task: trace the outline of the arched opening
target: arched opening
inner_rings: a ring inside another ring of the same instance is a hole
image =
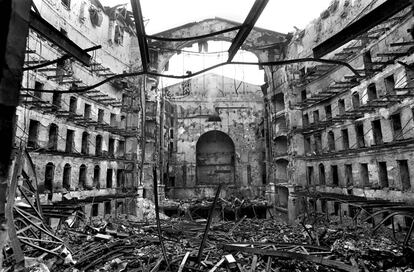
[[[87,170],[86,166],[83,163],[80,167],[79,171],[79,175],[78,186],[80,189],[84,189],[86,184],[86,180]]]
[[[279,186],[278,188],[277,186],[278,202],[279,203],[277,203],[279,207],[286,208],[288,207],[288,203],[289,191],[287,187],[285,187]]]
[[[233,183],[235,175],[235,159],[234,161],[235,147],[233,141],[227,134],[217,130],[213,130],[201,135],[196,144],[196,161],[197,183],[200,184],[212,184]]]
[[[188,72],[196,72],[216,64],[227,61],[228,55],[226,49],[231,45],[230,38],[229,41],[216,39],[203,42],[202,50],[199,50],[199,43],[186,43],[182,51],[164,59],[168,65],[163,67],[166,74],[182,74]],[[264,71],[257,66],[253,65],[229,65],[216,68],[209,71],[211,73],[258,85],[262,85],[264,82]],[[252,52],[240,49],[233,60],[243,62],[258,62],[258,56]],[[183,81],[179,79],[161,78],[160,83],[161,86],[169,86]],[[244,86],[240,86],[236,92],[241,95],[244,91]]]
[[[276,160],[276,182],[279,183],[287,182],[288,177],[287,174],[288,161],[284,159],[278,159],[280,160]]]
[[[83,132],[82,134],[82,138],[81,153],[87,155],[89,152],[89,134],[87,132]]]
[[[57,150],[58,138],[58,126],[55,124],[51,124],[49,128],[49,141],[48,146],[49,150]]]
[[[275,150],[276,156],[286,155],[287,153],[288,146],[287,141],[287,137],[285,136],[280,136],[275,138]]]
[[[277,137],[282,135],[286,135],[286,134],[288,131],[286,123],[286,119],[285,116],[281,115],[283,116],[276,117],[276,120],[274,124],[274,136]]]
[[[282,93],[276,93],[272,98],[273,105],[276,113],[280,111],[283,111],[285,108],[284,94]]]
[[[52,193],[53,191],[54,175],[55,167],[53,163],[52,162],[48,162],[45,169],[45,178],[44,182],[45,190],[46,190]]]
[[[73,96],[70,97],[69,106],[69,111],[71,114],[72,115],[76,114],[77,108],[77,98]]]
[[[95,150],[95,155],[97,156],[101,156],[102,154],[102,137],[101,135],[97,135],[96,137]]]
[[[319,185],[325,185],[326,183],[326,179],[325,168],[323,164],[321,162],[319,165]]]
[[[95,166],[94,169],[93,186],[95,188],[99,189],[100,187],[100,168],[99,166]]]
[[[71,174],[71,168],[70,164],[65,164],[63,172],[63,188],[70,190]]]
[[[360,106],[360,97],[358,92],[354,92],[352,95],[352,101],[353,107],[354,109],[358,109]]]

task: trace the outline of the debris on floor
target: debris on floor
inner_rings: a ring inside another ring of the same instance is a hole
[[[292,226],[278,219],[259,219],[242,217],[239,221],[223,221],[216,218],[212,223],[200,262],[197,262],[197,256],[205,228],[206,220],[192,221],[178,217],[161,220],[164,242],[168,254],[170,267],[167,268],[161,252],[155,221],[141,221],[126,219],[95,220],[91,222],[77,222],[73,227],[63,224],[56,234],[65,241],[69,249],[58,256],[44,254],[30,260],[30,271],[141,271],[297,271],[414,271],[414,250],[410,247],[402,248],[400,243],[392,240],[387,234],[388,230],[384,228],[382,233],[372,234],[370,224],[361,224],[357,226],[344,224],[337,224],[334,219],[328,224],[313,227],[311,232],[306,231],[300,223]],[[311,236],[318,237],[319,245],[314,244]]]

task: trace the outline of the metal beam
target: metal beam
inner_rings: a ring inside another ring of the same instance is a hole
[[[315,58],[320,58],[359,36],[375,26],[380,24],[394,15],[405,8],[411,5],[411,0],[401,0],[397,1],[393,0],[388,0],[380,5],[358,20],[347,26],[337,33],[320,44],[313,48],[313,53]]]
[[[241,29],[238,32],[233,40],[231,45],[228,51],[229,53],[228,62],[231,62],[238,51],[250,33],[259,17],[266,6],[269,0],[256,0],[245,20],[243,24]]]
[[[45,20],[40,15],[33,11],[31,11],[30,16],[30,27],[37,32],[46,38],[51,42],[56,45],[70,56],[74,58],[86,66],[90,66],[91,56],[84,50],[62,33]]]
[[[150,61],[149,60],[149,54],[148,43],[146,38],[145,29],[140,2],[139,0],[131,0],[131,4],[133,12],[136,29],[140,52],[142,63],[143,68],[143,72],[147,72]]]

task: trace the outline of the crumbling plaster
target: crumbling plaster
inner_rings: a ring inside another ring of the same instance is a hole
[[[235,159],[236,175],[234,184],[229,186],[228,193],[237,194],[258,195],[263,185],[262,181],[264,144],[260,133],[259,125],[263,117],[263,100],[260,87],[250,84],[227,78],[214,74],[208,74],[190,79],[191,91],[189,96],[171,101],[176,105],[178,118],[176,130],[177,144],[176,163],[173,167],[175,176],[175,186],[172,192],[176,197],[213,196],[215,186],[201,185],[196,182],[196,145],[200,136],[209,131],[216,130],[224,132],[231,138],[235,145]],[[168,91],[174,95],[178,95],[182,93],[181,83],[168,87]],[[221,122],[210,122],[206,120],[212,116],[220,116]]]

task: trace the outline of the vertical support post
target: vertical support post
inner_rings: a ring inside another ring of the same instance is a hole
[[[220,184],[216,192],[214,200],[211,207],[210,208],[208,219],[206,223],[206,225],[202,240],[197,257],[197,262],[199,263],[201,260],[202,255],[207,237],[208,232],[210,228],[211,223],[214,212],[215,207],[219,197],[222,186],[222,184]]]
[[[165,109],[164,102],[164,95],[163,88],[161,88],[160,93],[161,91],[160,100],[160,121],[159,140],[159,166],[160,172],[159,170],[160,176],[160,185],[164,186],[165,185],[164,180],[164,107]]]
[[[15,1],[9,0],[0,0],[0,9],[3,13],[0,17],[0,110],[0,141],[3,145],[0,154],[0,252],[2,252],[7,236],[6,219],[5,215],[6,195],[8,184],[8,177],[15,132],[15,113],[19,100],[20,86],[23,74],[23,68],[26,46],[26,41],[29,29],[30,11],[32,0]],[[0,271],[2,267],[3,254],[0,254]]]
[[[140,164],[139,183],[140,186],[143,186],[144,172],[145,151],[146,145],[146,127],[145,129],[146,123],[146,99],[145,95],[146,85],[146,75],[143,75],[141,87],[141,95],[140,99],[141,105],[141,142],[140,140],[141,148],[141,160]]]
[[[153,183],[154,189],[153,187],[154,193],[155,215],[156,215],[157,230],[164,260],[166,262],[167,266],[167,270],[169,270],[170,265],[166,251],[163,238],[162,236],[162,232],[159,214],[159,210],[158,193],[157,169],[156,164],[153,167]]]
[[[264,103],[264,111],[265,109],[263,124],[264,128],[265,148],[265,171],[266,183],[269,183],[270,179],[270,164],[271,156],[270,158],[271,150],[270,138],[269,129],[269,120],[268,116],[269,114],[268,107],[269,101],[267,96],[268,94],[267,93],[268,83],[266,83],[261,86],[261,90],[263,95]]]

